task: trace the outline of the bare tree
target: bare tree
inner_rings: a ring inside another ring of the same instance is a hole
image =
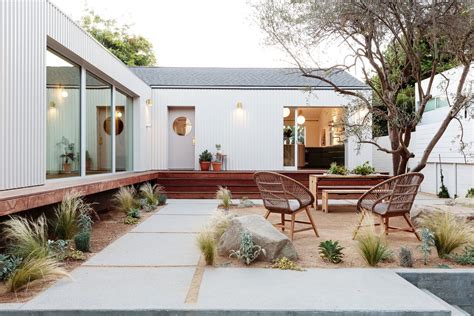
[[[428,144],[413,171],[420,171],[425,167],[430,154],[452,120],[456,119],[461,110],[466,109],[472,104],[473,96],[471,91],[466,92],[465,86],[473,59],[474,29],[474,13],[472,0],[346,0],[260,0],[255,6],[260,25],[266,33],[269,44],[278,46],[286,52],[301,71],[303,76],[317,79],[331,86],[338,93],[352,97],[358,101],[358,108],[362,107],[366,109],[367,116],[359,126],[352,126],[354,132],[373,116],[379,116],[387,121],[390,143],[390,147],[386,148],[377,143],[376,139],[364,138],[361,133],[353,132],[359,136],[359,142],[373,144],[379,150],[392,155],[393,171],[395,175],[406,173],[408,160],[414,157],[414,153],[409,149],[411,138],[417,124],[424,114],[427,103],[432,97],[434,77],[439,71],[440,61],[448,55],[454,58],[462,69],[461,76],[448,84],[458,87],[452,99],[450,112],[446,116]],[[339,86],[330,79],[335,72],[354,68],[360,69],[365,79],[366,84],[372,88],[373,96]],[[347,50],[345,62],[341,65],[332,65],[321,72],[316,52],[328,41],[336,41]],[[412,112],[397,103],[397,96],[409,81],[417,83],[417,92],[420,97],[418,106]],[[386,112],[375,106],[372,97],[376,97],[386,108]],[[431,63],[430,67],[426,67],[427,52]],[[422,85],[421,81],[428,77],[428,85]]]

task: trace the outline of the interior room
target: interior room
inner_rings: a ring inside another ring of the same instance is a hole
[[[345,163],[344,156],[344,139],[345,135],[343,121],[343,108],[288,107],[285,107],[283,112],[284,122],[283,127],[284,167],[290,169],[327,169],[333,161],[342,165]]]

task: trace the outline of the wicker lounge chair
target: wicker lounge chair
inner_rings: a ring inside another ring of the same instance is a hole
[[[318,238],[319,237],[315,222],[308,208],[314,203],[314,198],[310,191],[302,184],[290,178],[280,174],[272,172],[258,172],[253,175],[259,189],[264,205],[267,210],[265,217],[267,219],[271,213],[277,213],[281,215],[281,222],[275,226],[280,227],[284,232],[285,228],[285,222],[291,222],[290,231],[290,239],[293,241],[294,233],[309,230],[313,230]],[[296,220],[295,218],[297,214],[304,211],[307,213],[309,222]],[[309,227],[295,230],[295,223],[311,225]],[[286,214],[290,216],[291,220],[285,218]]]
[[[380,217],[382,223],[378,225],[384,224],[384,231],[387,235],[389,230],[396,231],[404,231],[414,233],[416,237],[421,240],[413,224],[410,219],[410,211],[418,191],[420,185],[424,178],[424,175],[420,173],[408,173],[393,177],[375,186],[359,198],[357,205],[357,211],[360,212],[368,211]],[[403,216],[409,227],[405,228],[393,227],[388,224],[391,217],[398,217]],[[362,224],[363,216],[361,218],[353,237],[355,238]]]

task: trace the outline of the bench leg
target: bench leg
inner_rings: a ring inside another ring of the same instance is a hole
[[[327,213],[329,212],[328,209],[328,198],[329,200],[328,194],[327,192],[323,192],[322,195],[322,211]]]

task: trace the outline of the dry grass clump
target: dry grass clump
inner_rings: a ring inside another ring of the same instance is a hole
[[[429,214],[425,214],[421,216],[419,222],[421,227],[429,229],[433,233],[434,239],[434,244],[437,250],[439,258],[443,258],[447,256],[452,252],[460,247],[465,246],[474,242],[474,228],[473,224],[468,222],[465,218],[458,218],[450,212],[434,212]]]
[[[30,257],[43,258],[48,256],[48,244],[47,223],[45,217],[41,216],[35,221],[30,221],[25,218],[19,217],[12,217],[3,224],[4,228],[3,232],[5,237],[6,243],[8,246],[8,252],[13,255],[22,258]]]
[[[14,271],[6,283],[6,287],[9,292],[16,292],[25,288],[33,281],[53,277],[68,276],[67,272],[60,268],[59,263],[54,259],[50,257],[36,257],[32,256],[25,259],[19,267],[19,268]]]
[[[219,186],[219,187],[216,193],[216,199],[220,200],[220,205],[226,210],[230,208],[232,202],[232,198],[231,191],[225,187]]]
[[[214,240],[215,238],[216,242],[220,240],[221,237],[230,225],[230,221],[236,216],[230,213],[221,210],[217,210],[216,212],[211,218],[208,225],[208,230],[213,232]]]
[[[152,184],[148,182],[141,185],[139,190],[142,197],[146,200],[149,205],[157,205],[158,203],[158,196],[155,192],[156,185],[152,185]]]
[[[90,214],[93,211],[91,206],[82,199],[78,193],[69,193],[64,196],[62,201],[55,210],[54,216],[50,223],[53,234],[59,239],[68,240],[72,240],[76,236],[80,229],[80,220],[81,216]]]
[[[363,258],[368,265],[373,267],[377,266],[379,262],[386,260],[392,256],[391,250],[387,247],[385,239],[383,235],[379,234],[375,231],[374,220],[373,216],[370,212],[366,212],[361,215],[364,218],[362,223],[363,227],[361,227],[356,237],[358,243],[357,245],[360,253]]]
[[[131,210],[137,207],[137,202],[135,198],[136,192],[135,188],[132,186],[128,186],[130,187],[122,187],[115,193],[113,197],[113,201],[118,210],[119,210],[126,214]]]
[[[207,265],[213,265],[216,255],[217,250],[213,232],[211,232],[207,230],[203,230],[198,234],[197,239],[197,244],[204,258]]]

